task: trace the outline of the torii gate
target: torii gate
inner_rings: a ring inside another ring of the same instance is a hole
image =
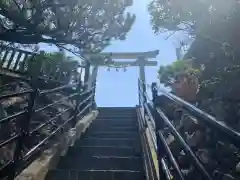
[[[157,51],[140,52],[122,53],[109,53],[89,54],[85,54],[85,57],[90,61],[93,68],[88,84],[88,88],[92,87],[92,84],[96,81],[98,69],[99,66],[105,66],[110,65],[127,67],[132,66],[138,66],[139,68],[139,77],[142,82],[145,83],[145,66],[155,66],[157,65],[157,61],[148,61],[148,59],[155,58],[159,53],[158,49]],[[112,61],[115,59],[137,59],[134,61]],[[111,61],[106,64],[107,63],[103,60],[107,58],[111,60]],[[145,86],[144,89],[145,91]]]

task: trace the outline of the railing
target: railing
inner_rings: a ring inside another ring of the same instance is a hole
[[[5,179],[12,180],[28,165],[39,156],[41,152],[52,144],[51,141],[59,134],[66,131],[75,126],[78,120],[91,111],[96,108],[94,97],[95,93],[95,85],[89,90],[85,90],[88,88],[81,82],[80,78],[78,82],[62,85],[57,80],[55,85],[60,85],[49,89],[42,89],[39,76],[41,73],[41,67],[39,64],[39,69],[33,72],[29,72],[30,69],[28,69],[29,76],[23,79],[23,80],[29,84],[29,88],[27,90],[0,95],[0,101],[15,97],[25,97],[27,100],[27,106],[21,111],[0,119],[0,127],[8,125],[15,130],[7,139],[1,139],[0,144],[0,150],[10,146],[12,151],[11,158],[4,162],[0,168],[0,179]],[[11,64],[14,60],[15,56],[19,57],[26,52],[20,50],[18,55],[14,55],[17,50],[13,50],[7,65],[4,59],[8,56],[9,52],[5,51],[3,61],[1,61],[1,65],[5,65],[6,68],[9,68],[15,71],[19,64],[19,58],[15,61],[13,67]],[[49,119],[42,119],[35,124],[35,120],[39,114],[45,115],[47,109],[62,105],[67,101],[71,101],[72,106],[67,107],[60,109],[57,113],[53,113],[47,117]],[[64,96],[49,104],[39,107],[37,107],[37,102],[45,98],[61,92]],[[15,83],[11,83],[0,87],[1,90],[12,85]],[[50,80],[46,78],[45,85],[47,85]],[[42,133],[48,126],[47,132]],[[22,61],[26,60],[26,54]],[[63,116],[65,118],[59,118]]]
[[[0,96],[0,100],[2,100],[11,97],[28,95],[30,97],[29,100],[27,109],[23,111],[10,116],[4,118],[0,120],[0,126],[4,123],[8,123],[14,120],[19,124],[18,130],[21,131],[13,136],[6,140],[0,143],[0,148],[1,148],[11,143],[16,142],[13,158],[3,166],[0,170],[0,179],[8,178],[9,180],[13,180],[16,175],[28,164],[33,160],[37,153],[41,152],[41,150],[45,148],[51,138],[52,138],[68,125],[68,127],[74,127],[78,119],[86,113],[90,111],[94,108],[94,100],[92,99],[94,95],[94,87],[89,91],[82,91],[79,86],[74,93],[70,94],[66,97],[40,108],[35,109],[34,104],[35,100],[43,96],[58,92],[70,87],[70,85],[65,85],[60,87],[48,90],[40,91],[36,89],[32,89],[21,92],[3,95]],[[34,115],[43,111],[58,104],[59,104],[68,99],[72,99],[76,101],[76,104],[74,108],[70,107],[63,110],[59,113],[53,117],[44,122],[43,122],[33,129],[30,128],[31,120]],[[69,112],[71,115],[63,122],[53,129],[48,136],[43,139],[33,146],[29,148],[29,141],[35,138],[35,134],[39,133],[41,129],[50,124],[66,112]],[[26,146],[28,150],[26,152]]]
[[[149,105],[149,103],[147,103],[146,89],[144,84],[139,80],[138,81],[139,103],[139,107],[137,113],[140,126],[141,138],[143,148],[144,160],[145,170],[147,173],[147,179],[152,180],[162,179],[165,180],[171,180],[171,176],[170,171],[168,167],[164,158],[162,158],[162,149],[159,149],[159,136],[157,136],[158,131],[156,127],[155,119],[155,113],[154,115],[153,110]],[[153,144],[153,148],[150,147],[151,142]],[[157,155],[156,156],[155,158],[153,154]],[[150,135],[148,136],[147,137],[147,133]],[[149,132],[146,132],[147,129],[148,131]]]
[[[139,96],[140,108],[142,109],[141,118],[146,127],[149,127],[148,122],[150,120],[154,126],[152,133],[152,139],[156,139],[155,142],[155,150],[157,154],[158,162],[158,168],[155,166],[151,166],[159,171],[160,179],[164,180],[173,178],[174,179],[180,179],[182,180],[190,178],[181,170],[185,168],[181,166],[182,164],[177,155],[176,152],[173,152],[171,145],[166,139],[166,134],[170,134],[174,136],[175,141],[182,147],[180,151],[177,151],[179,154],[182,149],[186,155],[184,157],[189,160],[190,166],[194,166],[193,175],[190,179],[205,179],[209,180],[213,179],[217,179],[216,176],[222,175],[228,172],[220,173],[217,169],[217,167],[211,167],[214,165],[209,165],[202,161],[196,153],[198,149],[194,149],[183,136],[185,135],[181,132],[174,126],[174,122],[169,120],[161,106],[159,106],[159,102],[162,96],[163,97],[172,103],[176,104],[182,108],[186,113],[195,117],[201,126],[210,129],[212,134],[212,138],[216,138],[214,142],[210,145],[215,147],[217,143],[221,142],[225,142],[233,145],[238,149],[240,145],[240,133],[237,132],[223,123],[219,121],[214,117],[206,113],[192,105],[186,102],[180,98],[170,93],[163,90],[159,90],[156,85],[157,84],[152,83],[152,93],[153,97],[151,101],[146,93],[143,89],[144,85],[139,79]],[[225,170],[231,168],[229,167],[225,166]],[[145,120],[147,116],[149,120]],[[156,179],[156,177],[152,177],[154,178],[149,179]],[[213,164],[216,166],[219,164]],[[236,167],[236,164],[232,165]],[[161,95],[158,94],[160,91]]]

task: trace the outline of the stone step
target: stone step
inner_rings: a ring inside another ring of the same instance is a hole
[[[136,122],[137,120],[136,121],[136,116],[131,116],[133,115],[129,116],[131,115],[120,115],[122,116],[118,115],[107,115],[109,116],[105,115],[100,115],[95,119],[98,120],[104,120],[102,119],[107,120],[125,120],[132,121]]]
[[[116,112],[112,111],[108,112],[110,111],[103,112],[105,111],[99,111],[99,116],[125,116],[136,117],[136,112],[130,112],[120,111]]]
[[[128,156],[135,157],[140,157],[141,155],[141,150],[140,152],[139,148],[130,146],[82,146],[77,146],[76,144],[76,146],[69,148],[67,156],[78,156],[82,154],[84,154],[87,156],[119,156],[124,157]]]
[[[87,131],[88,132],[93,132],[100,131],[107,132],[105,131],[116,132],[124,132],[129,133],[134,132],[138,132],[138,128],[136,127],[128,127],[130,126],[123,127],[119,126],[121,127],[117,126],[90,126]]]
[[[127,157],[107,156],[87,156],[86,154],[82,153],[81,155],[77,156],[68,156],[62,157],[58,165],[57,169],[66,169],[87,170],[93,170],[91,169],[98,170],[103,170],[101,169],[108,170],[123,170],[140,171],[142,166],[142,162],[140,158],[136,157]]]
[[[84,136],[85,137],[91,137],[106,138],[137,138],[135,139],[139,138],[139,134],[136,132],[128,132],[120,131],[116,132],[112,131],[96,131],[94,132],[88,131],[87,130]]]
[[[89,128],[92,127],[107,128],[113,128],[115,127],[120,128],[124,128],[122,129],[127,128],[138,128],[138,125],[136,123],[132,124],[130,124],[128,123],[129,124],[124,123],[126,124],[122,123],[111,123],[110,121],[110,123],[105,121],[105,124],[102,120],[102,122],[96,121],[94,121]]]
[[[88,171],[81,170],[83,171],[75,170],[51,170],[48,174],[46,180],[144,180],[145,178],[144,174],[142,172],[136,171],[132,171],[114,170],[108,170],[110,171],[104,170],[86,170]]]
[[[128,121],[124,120],[120,121],[116,120],[106,120],[102,119],[104,120],[94,120],[91,126],[99,126],[103,125],[110,126],[124,126],[133,127],[137,127],[137,122],[135,121]]]
[[[98,107],[97,109],[100,111],[125,111],[123,112],[130,111],[136,111],[136,107]]]
[[[120,146],[127,147],[139,147],[140,149],[140,141],[136,139],[132,138],[97,138],[91,137],[93,138],[84,138],[77,141],[76,140],[76,145],[91,146],[113,146],[122,147]]]
[[[137,121],[121,120],[112,120],[108,119],[110,120],[104,119],[97,119],[99,120],[94,120],[93,125],[97,124],[98,125],[105,124],[106,126],[106,124],[118,126],[124,126],[133,127],[137,127]]]

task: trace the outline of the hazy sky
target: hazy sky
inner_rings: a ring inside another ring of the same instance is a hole
[[[170,63],[176,60],[176,55],[175,51],[176,45],[173,39],[165,40],[166,35],[162,35],[156,36],[151,29],[150,20],[147,10],[147,5],[150,0],[135,0],[134,5],[128,10],[131,12],[136,14],[136,20],[130,32],[129,32],[125,41],[113,42],[111,46],[106,49],[107,52],[137,52],[142,52],[156,50],[160,50],[159,56],[155,59],[151,59],[158,61],[158,67],[150,67],[146,68],[146,79],[147,83],[151,84],[153,82],[157,81],[157,72],[159,65],[166,64]],[[138,103],[137,80],[139,76],[138,67],[129,67],[125,73],[122,69],[117,72],[112,68],[110,72],[106,70],[108,69],[102,67],[99,71],[97,81],[96,99],[98,106],[134,106]]]

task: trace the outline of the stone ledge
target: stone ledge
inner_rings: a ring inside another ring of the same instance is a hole
[[[24,170],[14,179],[16,180],[44,180],[46,175],[49,170],[54,168],[57,164],[60,158],[60,157],[65,155],[67,151],[69,146],[73,146],[76,140],[80,138],[83,133],[84,133],[91,123],[98,115],[98,111],[94,111],[84,117],[83,117],[81,121],[79,121],[75,127],[71,129],[60,137],[58,138],[59,140],[57,143],[53,144],[53,146],[49,149],[43,152],[43,153],[39,158],[34,161]]]

